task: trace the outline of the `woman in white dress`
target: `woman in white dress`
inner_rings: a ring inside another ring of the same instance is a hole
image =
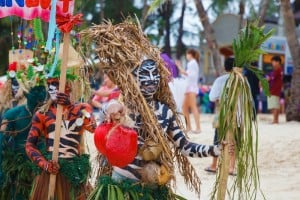
[[[200,56],[198,52],[196,50],[192,49],[188,49],[186,53],[186,57],[187,61],[188,61],[186,70],[183,70],[179,63],[177,63],[177,67],[178,65],[180,70],[181,74],[185,75],[187,80],[187,87],[185,93],[182,109],[184,115],[186,120],[186,129],[187,131],[191,131],[193,133],[199,133],[201,132],[200,123],[200,116],[197,104],[197,96],[199,92],[199,89],[198,84],[200,71],[199,70],[199,62]],[[191,130],[190,111],[191,111],[195,119],[196,129],[197,130]]]

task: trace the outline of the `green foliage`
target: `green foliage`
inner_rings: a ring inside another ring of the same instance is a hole
[[[233,41],[233,50],[235,58],[235,66],[240,68],[245,67],[254,72],[260,81],[261,81],[263,89],[266,95],[269,95],[269,89],[268,82],[264,79],[262,71],[258,69],[251,67],[251,63],[258,60],[259,56],[265,52],[261,49],[262,44],[270,37],[271,37],[274,32],[274,30],[272,30],[265,34],[264,31],[264,26],[259,27],[258,25],[258,21],[256,21],[252,23],[247,23],[246,27],[240,33],[238,37],[238,38]]]
[[[268,90],[268,83],[263,77],[263,72],[256,68],[250,66],[251,62],[257,61],[259,55],[264,52],[259,48],[265,40],[272,35],[272,31],[264,35],[263,27],[259,27],[257,22],[253,23],[248,23],[244,30],[240,34],[238,38],[233,43],[233,47],[235,58],[235,62],[236,66],[231,73],[225,85],[220,102],[219,125],[219,141],[226,141],[235,143],[235,157],[236,161],[237,175],[234,179],[232,187],[227,190],[227,183],[229,159],[229,155],[222,151],[219,161],[217,179],[211,199],[216,199],[221,200],[225,199],[223,191],[227,191],[230,199],[242,199],[253,200],[257,198],[257,192],[260,188],[259,175],[257,164],[258,130],[257,122],[255,116],[252,97],[249,85],[242,73],[242,68],[245,67],[254,72],[261,81],[263,86]],[[261,193],[263,198],[265,196]]]
[[[248,69],[253,72],[254,72],[257,77],[259,80],[262,86],[263,90],[265,94],[265,95],[269,96],[270,94],[268,81],[264,78],[264,73],[263,71],[258,69],[258,68],[250,66],[247,66],[247,70]]]
[[[75,73],[73,68],[67,68],[66,77],[67,80],[72,81],[79,79],[78,78],[78,77]],[[62,62],[61,60],[58,60],[56,67],[55,65],[55,70],[53,74],[52,74],[50,78],[60,78],[60,74],[61,70],[60,70]],[[53,66],[49,64],[46,65],[47,71],[50,71],[50,68]]]
[[[36,17],[33,21],[33,27],[34,27],[33,29],[36,40],[42,44],[44,44],[44,37],[42,29],[42,24],[41,19],[37,18]]]
[[[148,9],[148,14],[151,14],[152,13],[160,7],[169,0],[154,0],[151,4],[149,10]]]
[[[27,80],[32,80],[34,76],[34,70],[32,66],[29,66],[27,70],[27,76],[26,74]]]
[[[269,31],[268,33],[264,34],[264,26],[260,27],[258,25],[258,21],[257,21],[253,23],[247,23],[246,27],[240,33],[237,39],[234,39],[233,44],[233,50],[235,58],[235,64],[237,67],[241,67],[248,66],[253,62],[258,60],[259,55],[263,54],[264,52],[261,48],[261,46],[268,38],[272,36],[274,30]]]
[[[115,181],[110,177],[106,176],[100,176],[98,184],[87,200],[100,200],[104,199],[115,200],[123,200],[127,199],[136,200],[171,200],[169,199],[176,200],[185,200],[185,198],[179,196],[173,193],[171,189],[164,185],[163,186],[153,185],[149,185],[137,183],[130,180],[125,180],[121,182]]]
[[[139,18],[141,18],[142,14],[142,9],[139,9],[134,6],[134,1],[132,0],[113,1],[109,0],[106,0],[105,3],[104,11],[105,15],[105,19],[108,19],[113,21],[113,23],[119,23],[123,21],[129,16],[133,17],[135,15]]]

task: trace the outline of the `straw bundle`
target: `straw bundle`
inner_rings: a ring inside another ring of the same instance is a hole
[[[174,158],[177,161],[180,173],[184,176],[185,182],[189,185],[191,189],[195,189],[196,192],[200,193],[200,180],[188,159],[180,153],[181,152],[170,145],[173,141],[169,136],[164,133],[158,122],[153,110],[148,105],[140,90],[136,80],[132,74],[132,72],[136,67],[140,66],[144,58],[152,59],[156,61],[161,78],[159,88],[154,97],[157,100],[167,105],[176,115],[176,122],[182,127],[181,121],[176,113],[176,105],[168,85],[169,72],[164,66],[163,62],[160,57],[160,50],[152,45],[143,33],[139,25],[137,25],[129,20],[126,20],[125,22],[115,25],[110,22],[93,26],[88,29],[81,32],[81,41],[85,43],[80,45],[82,49],[82,53],[88,54],[89,46],[95,45],[95,51],[98,55],[100,60],[100,67],[120,89],[122,92],[124,104],[129,108],[131,112],[140,114],[143,122],[141,129],[141,133],[145,140],[150,140],[162,145],[162,154],[159,159],[172,173],[174,170]]]

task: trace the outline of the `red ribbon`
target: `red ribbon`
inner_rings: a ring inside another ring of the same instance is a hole
[[[83,16],[82,14],[78,14],[74,16],[72,16],[69,14],[65,15],[67,16],[60,15],[56,15],[56,22],[58,26],[59,29],[64,33],[69,33],[75,25],[77,25],[82,22],[82,21],[81,17]]]

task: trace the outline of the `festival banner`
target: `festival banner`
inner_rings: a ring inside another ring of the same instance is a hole
[[[0,18],[1,18],[14,15],[20,17],[24,19],[29,20],[36,18],[41,18],[43,21],[48,22],[50,17],[51,5],[51,0],[0,0]],[[58,0],[57,3],[56,10],[56,14],[63,16],[70,15],[74,14],[73,13],[74,7],[74,0]]]

